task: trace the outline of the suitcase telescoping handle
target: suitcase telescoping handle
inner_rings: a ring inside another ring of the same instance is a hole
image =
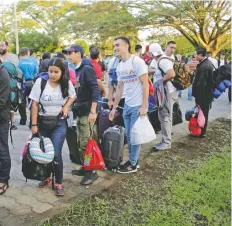
[[[112,145],[112,141],[108,141],[109,145],[109,150],[108,155],[109,153],[108,159],[112,160],[111,159],[111,155]]]
[[[97,102],[100,103],[104,103],[108,105],[108,102],[100,101]],[[125,109],[123,107],[117,106],[117,108]]]

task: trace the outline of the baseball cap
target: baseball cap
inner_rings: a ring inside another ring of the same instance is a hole
[[[152,53],[153,56],[158,56],[163,54],[163,51],[161,47],[158,43],[154,43],[150,45],[149,48],[149,52]]]
[[[63,58],[61,59],[66,59],[64,54],[61,52],[56,52],[54,55],[54,57]]]
[[[82,46],[78,45],[71,45],[70,47],[66,48],[63,50],[62,49],[62,53],[66,54],[68,52],[79,52],[84,54],[84,51]]]

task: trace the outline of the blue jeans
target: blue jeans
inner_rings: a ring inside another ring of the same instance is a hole
[[[45,137],[49,137],[51,140],[53,144],[55,153],[55,175],[56,183],[58,184],[62,184],[63,176],[63,169],[62,150],[63,144],[66,137],[67,129],[67,123],[66,119],[59,119],[55,128],[56,129],[50,130],[39,130],[40,134]]]
[[[188,89],[188,100],[192,100],[192,87],[191,85]]]
[[[126,131],[127,143],[128,141],[129,157],[130,163],[134,166],[135,166],[139,158],[139,156],[141,145],[131,145],[130,140],[130,132],[132,128],[139,116],[139,114],[138,112],[141,106],[133,107],[131,107],[126,104],[124,106],[123,117]]]

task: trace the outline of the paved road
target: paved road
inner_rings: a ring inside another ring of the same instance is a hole
[[[32,222],[38,222],[45,217],[50,216],[59,212],[63,209],[68,207],[73,201],[82,199],[111,185],[117,180],[120,179],[121,175],[115,174],[108,171],[99,171],[100,177],[93,185],[88,188],[81,186],[80,183],[81,178],[70,175],[71,170],[79,168],[79,166],[71,163],[69,156],[67,145],[66,142],[63,148],[64,170],[64,177],[65,197],[61,198],[57,198],[54,193],[50,188],[42,189],[38,189],[38,182],[30,180],[27,183],[21,171],[21,165],[20,154],[26,141],[30,131],[26,126],[18,126],[19,120],[19,115],[16,115],[15,122],[19,129],[13,132],[14,150],[10,143],[10,150],[12,163],[10,187],[4,195],[0,197],[0,225],[6,226],[21,225],[28,225]],[[220,117],[230,117],[231,104],[228,104],[227,93],[222,95],[219,99],[214,101],[212,110],[210,112],[210,121]],[[188,134],[187,127],[187,122],[185,122],[180,125],[174,127],[173,131],[174,133],[173,140],[179,140],[181,136]],[[183,116],[186,110],[194,106],[194,101],[187,101],[187,92],[183,91],[183,97],[179,100]],[[141,152],[141,159],[148,153],[151,146],[160,141],[160,135],[158,135],[156,141],[151,144],[144,145]],[[128,150],[125,150],[125,159],[127,159]]]

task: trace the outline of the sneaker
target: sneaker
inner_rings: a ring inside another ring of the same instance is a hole
[[[139,160],[138,160],[136,164],[136,168],[139,169],[140,169]]]
[[[169,145],[165,143],[160,143],[159,145],[155,146],[156,151],[163,150],[171,149],[171,145]]]
[[[131,165],[130,161],[128,159],[128,161],[124,163],[124,164],[119,166],[119,169],[123,169],[129,167],[127,166]]]
[[[128,159],[128,161],[124,163],[124,164],[119,166],[119,169],[127,168],[130,164],[131,165],[130,161]],[[136,164],[137,169],[140,169],[139,160],[138,160]]]
[[[54,185],[55,189],[56,196],[64,196],[64,190],[62,184],[56,184]]]
[[[39,185],[40,188],[45,188],[50,186],[51,184],[51,180],[52,179],[48,178],[45,180],[40,182]]]
[[[130,164],[130,165],[125,168],[121,169],[117,169],[119,170],[116,172],[123,174],[132,173],[137,172],[137,163],[136,166],[134,166]]]
[[[153,146],[153,148],[155,148],[164,142],[162,141],[158,143]]]
[[[78,170],[72,170],[72,173],[71,171],[72,175],[83,176],[84,176],[90,173],[91,171],[84,170],[84,168],[82,167]]]
[[[93,171],[84,176],[81,182],[79,183],[82,185],[88,185],[92,184],[96,179],[97,181],[98,176],[97,172]]]

